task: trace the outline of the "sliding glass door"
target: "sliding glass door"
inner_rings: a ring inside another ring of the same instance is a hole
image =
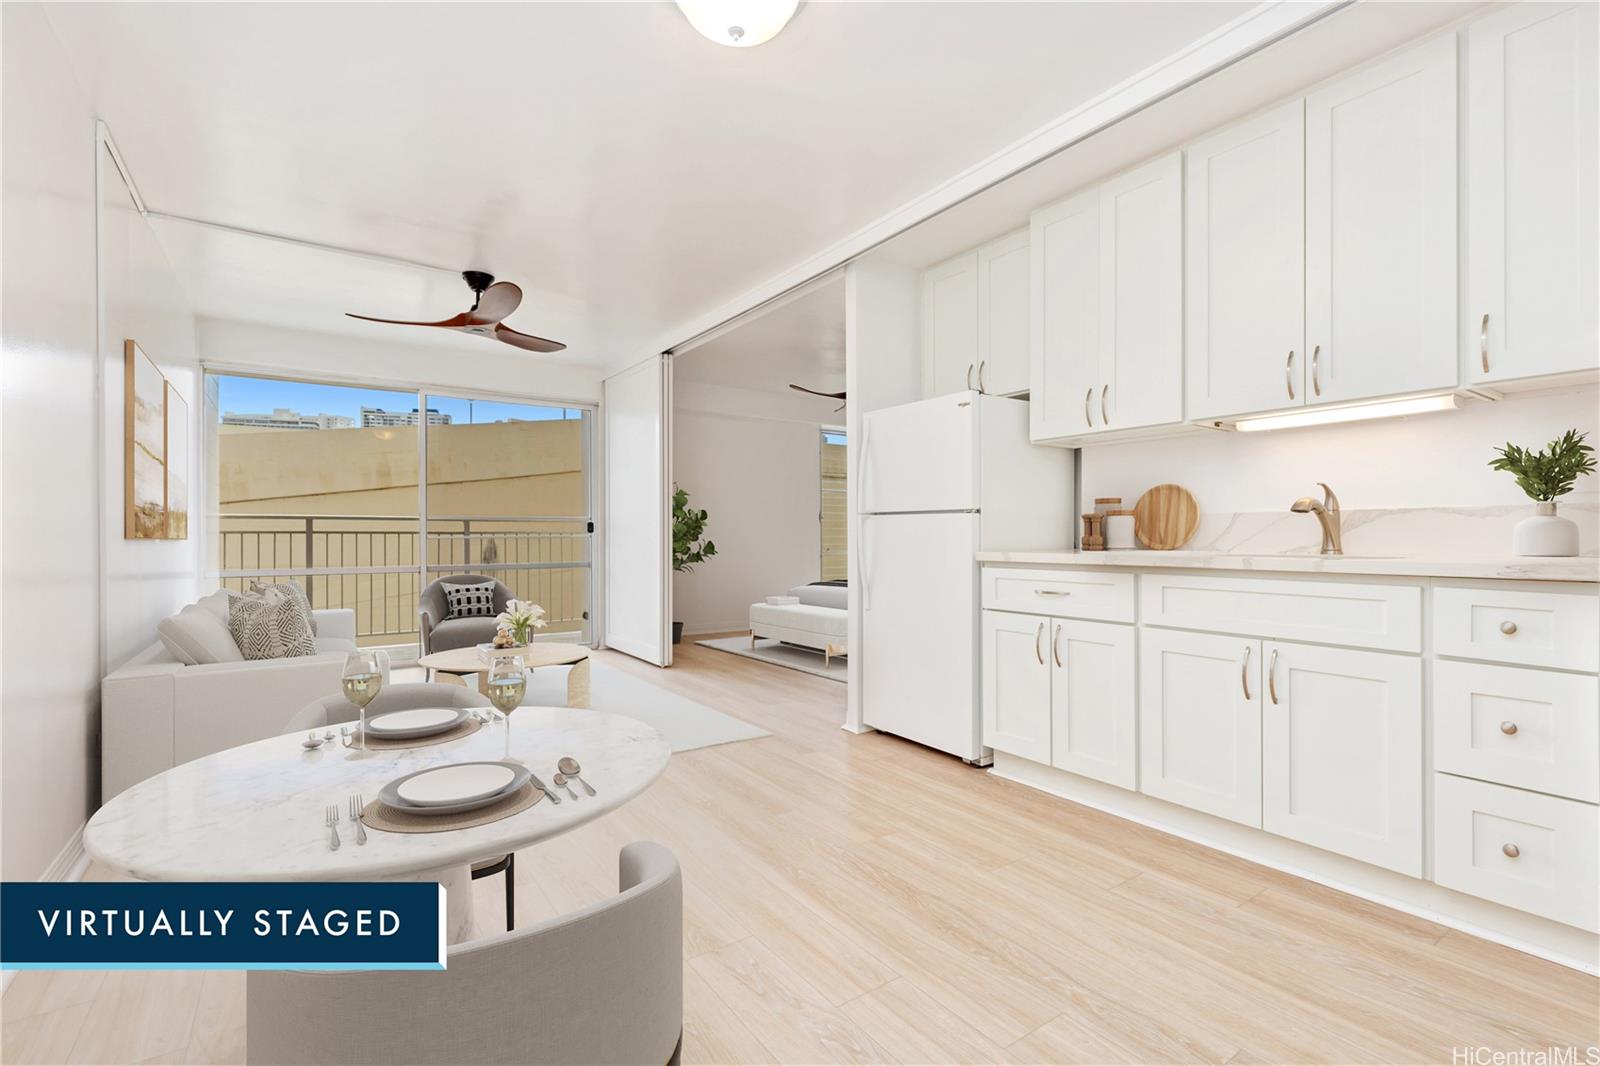
[[[516,597],[541,604],[549,624],[543,635],[590,643],[592,531],[590,474],[592,408],[213,373],[208,382],[217,395],[211,465],[215,519],[212,568],[220,586],[242,591],[255,581],[293,580],[303,584],[314,607],[354,608],[360,644],[404,649],[418,642],[417,596],[426,584],[452,574],[485,574],[506,583]]]

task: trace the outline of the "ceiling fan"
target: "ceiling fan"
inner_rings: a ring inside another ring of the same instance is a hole
[[[835,410],[843,410],[846,403],[847,391],[832,392],[820,391],[790,383],[789,388],[799,392],[824,398],[835,399],[841,401],[841,407]]]
[[[468,270],[461,275],[476,297],[472,308],[446,320],[431,322],[396,320],[347,313],[347,317],[381,323],[444,328],[475,335],[489,337],[528,351],[550,353],[565,350],[566,344],[522,333],[503,324],[503,320],[516,310],[522,299],[522,291],[519,286],[506,281],[496,282],[490,273]]]

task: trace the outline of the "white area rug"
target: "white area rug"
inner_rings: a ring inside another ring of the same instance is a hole
[[[675,752],[770,736],[767,731],[671,692],[664,688],[619,669],[591,660],[591,704],[593,709],[624,715],[650,724],[662,732]],[[524,705],[565,706],[567,668],[547,667],[531,671]]]
[[[772,639],[759,639],[755,648],[751,649],[749,637],[738,637],[701,640],[696,644],[842,682],[847,682],[847,664],[845,658],[835,657],[825,666],[822,652],[791,646]]]

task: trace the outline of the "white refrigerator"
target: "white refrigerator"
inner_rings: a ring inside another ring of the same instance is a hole
[[[977,551],[1057,549],[1073,544],[1073,451],[1030,444],[1027,401],[962,392],[864,414],[858,467],[858,575],[862,633],[860,673],[864,724],[983,765],[991,755],[982,742],[979,679],[979,592]]]

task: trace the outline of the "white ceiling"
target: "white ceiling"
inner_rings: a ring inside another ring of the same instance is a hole
[[[814,287],[762,314],[743,320],[728,330],[674,358],[674,379],[770,392],[790,392],[788,385],[797,384],[819,391],[836,392],[845,389],[845,277],[841,270]]]
[[[751,50],[724,49],[697,36],[671,3],[437,4],[55,4],[48,14],[151,210],[434,264],[485,269],[523,286],[529,297],[510,325],[569,342],[572,356],[609,362],[643,355],[635,346],[773,276],[1247,10],[1248,3],[808,3],[775,41]],[[443,317],[466,307],[466,289],[444,275],[211,234],[172,222],[160,230],[204,313],[320,330],[379,331],[338,316],[344,309],[391,317]]]

